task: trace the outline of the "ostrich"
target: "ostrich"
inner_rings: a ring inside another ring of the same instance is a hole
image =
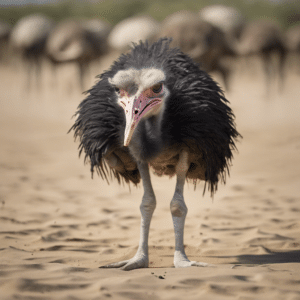
[[[158,37],[169,37],[173,38],[172,45],[177,46],[184,52],[193,58],[196,62],[200,63],[203,68],[206,72],[213,72],[215,71],[221,74],[226,90],[229,86],[230,69],[226,64],[225,57],[231,56],[235,56],[235,52],[229,45],[223,32],[209,23],[200,19],[198,15],[192,12],[186,11],[179,11],[167,17],[162,24],[162,29]]]
[[[87,65],[89,71],[89,66],[93,66],[97,69],[96,73],[98,72],[99,68],[99,64],[102,63],[102,59],[97,59],[111,52],[108,43],[108,36],[112,28],[110,24],[100,19],[93,18],[95,19],[90,19],[83,21],[82,20],[82,24],[83,28],[87,31],[91,41],[93,41],[93,43],[95,47],[97,55],[96,58],[96,62],[93,58],[92,63],[93,61],[92,65],[90,64]]]
[[[274,71],[274,67],[273,54],[277,54],[279,58],[278,63],[278,71],[280,78],[280,85],[282,86],[284,78],[284,68],[287,52],[284,37],[280,27],[277,24],[267,20],[259,20],[248,23],[245,28],[241,34],[240,41],[238,45],[237,50],[240,55],[245,57],[254,56],[261,56],[262,58],[265,75],[266,76],[267,90],[268,92],[270,90],[271,78]]]
[[[149,16],[138,16],[134,17],[128,18],[122,21],[115,26],[109,35],[108,42],[111,48],[117,50],[121,51],[128,50],[133,42],[139,42],[140,40],[145,41],[145,40],[152,41],[158,33],[160,29],[160,24],[155,20]]]
[[[224,182],[235,147],[235,140],[240,136],[235,128],[234,116],[222,91],[209,75],[200,69],[192,59],[177,48],[169,48],[170,40],[164,38],[150,45],[147,41],[134,46],[130,53],[121,55],[113,64],[109,70],[100,75],[100,80],[89,90],[89,94],[80,104],[76,113],[77,119],[70,130],[74,130],[74,137],[80,139],[80,153],[85,152],[85,158],[90,160],[92,172],[95,168],[100,175],[108,180],[109,172],[119,181],[136,184],[143,180],[144,194],[140,208],[141,212],[141,232],[139,246],[136,254],[132,259],[102,266],[108,268],[121,268],[125,270],[148,267],[148,238],[150,222],[156,205],[156,199],[150,177],[149,166],[159,175],[177,176],[175,192],[170,205],[175,234],[174,267],[205,266],[205,263],[189,261],[184,251],[183,236],[184,226],[187,209],[183,196],[184,180],[193,180],[195,185],[198,180],[204,180],[211,194],[217,190],[218,181]]]
[[[0,20],[0,62],[2,61],[4,56],[6,55],[10,32],[11,32],[11,26],[7,23],[3,21]]]
[[[296,52],[300,53],[300,24],[297,25],[292,27],[288,29],[286,34],[287,36],[287,43],[289,51]]]
[[[300,24],[297,25],[293,26],[287,30],[286,35],[286,39],[287,47],[289,51],[291,54],[295,55],[295,61],[292,62],[295,63],[298,71],[300,74],[300,61],[299,63],[300,57]]]
[[[87,31],[91,38],[91,42],[94,43],[95,47],[96,47],[99,54],[103,54],[107,52],[108,48],[107,38],[111,30],[111,25],[104,21],[99,19],[93,18],[95,19],[90,19],[82,21],[82,25],[85,30]]]
[[[28,78],[27,87],[28,91],[30,87],[30,77],[33,75],[30,75],[35,69],[36,79],[39,80],[41,71],[41,61],[44,55],[44,51],[46,40],[50,32],[54,25],[53,21],[49,18],[43,15],[39,14],[30,15],[23,18],[17,22],[12,31],[10,41],[13,48],[21,54],[27,67],[29,76],[26,77]],[[38,88],[41,85],[37,84]]]
[[[73,20],[66,20],[57,25],[50,34],[46,46],[46,51],[48,57],[54,66],[67,63],[75,63],[78,65],[79,73],[79,80],[82,91],[84,88],[84,79],[88,69],[88,64],[92,61],[100,57],[107,49],[107,37],[111,27],[103,21],[96,19],[91,20],[83,21],[81,22]]]
[[[211,24],[223,31],[228,37],[228,38],[232,40],[239,39],[241,32],[245,25],[245,19],[241,12],[236,8],[223,5],[211,5],[207,6],[199,11],[199,15],[202,20],[206,21]]]

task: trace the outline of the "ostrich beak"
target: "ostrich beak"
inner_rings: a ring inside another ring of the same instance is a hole
[[[124,109],[126,117],[126,124],[124,138],[124,146],[128,146],[131,140],[133,134],[139,122],[143,118],[147,115],[151,115],[156,114],[161,106],[162,99],[158,98],[149,98],[142,94],[141,92],[140,96],[136,97],[129,98],[124,101],[121,101],[123,109]]]

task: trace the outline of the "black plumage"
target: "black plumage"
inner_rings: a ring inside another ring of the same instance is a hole
[[[92,173],[95,168],[101,176],[109,181],[109,177],[116,177],[120,183],[123,179],[128,183],[139,184],[140,176],[136,161],[147,161],[158,175],[167,175],[171,176],[175,174],[175,168],[181,149],[186,149],[189,154],[189,168],[185,178],[195,181],[205,180],[211,193],[215,192],[219,181],[224,182],[230,166],[236,139],[240,136],[235,127],[233,111],[228,107],[228,102],[218,84],[189,57],[176,48],[169,48],[170,40],[164,38],[150,45],[146,42],[135,45],[130,53],[121,55],[119,59],[113,63],[110,69],[99,76],[99,81],[87,92],[87,96],[80,104],[76,113],[76,120],[71,129],[80,141],[79,152],[85,154],[85,160],[90,160]],[[170,92],[165,104],[161,126],[157,122],[157,117],[153,116],[140,122],[132,139],[131,145],[124,147],[125,114],[123,109],[119,106],[114,88],[108,80],[121,70],[135,69],[139,70],[144,68],[154,68],[162,70],[166,76],[165,84]],[[109,157],[112,153],[123,163],[116,168],[109,168],[104,158]]]

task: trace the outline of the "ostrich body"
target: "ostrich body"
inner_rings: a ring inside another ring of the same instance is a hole
[[[7,23],[3,21],[0,20],[0,63],[7,53],[7,49],[9,38],[9,37],[11,30],[11,26]]]
[[[158,36],[163,37],[172,37],[172,45],[179,47],[184,52],[188,54],[195,62],[200,63],[202,68],[207,72],[217,72],[221,74],[226,90],[229,86],[230,69],[226,64],[224,58],[235,55],[234,49],[229,45],[224,33],[224,32],[211,24],[203,20],[195,13],[188,11],[179,11],[167,17],[162,24],[162,29]]]
[[[24,55],[29,57],[39,55],[44,49],[45,43],[48,36],[50,32],[54,25],[52,20],[45,16],[38,14],[36,15],[30,15],[21,19],[14,27],[11,34],[11,41],[14,47],[18,48],[22,51]]]
[[[11,26],[7,23],[1,20],[0,21],[0,41],[5,40],[7,40],[9,36],[11,30]]]
[[[151,218],[156,205],[156,199],[150,178],[149,167],[158,175],[177,176],[175,192],[170,205],[175,234],[174,267],[203,266],[207,264],[189,261],[184,251],[183,236],[184,224],[187,211],[183,196],[184,180],[192,180],[195,184],[199,180],[205,180],[212,195],[216,191],[219,180],[224,182],[232,156],[232,151],[235,147],[235,140],[239,135],[235,128],[234,117],[226,99],[217,84],[186,55],[176,48],[169,48],[170,40],[162,39],[149,46],[147,42],[135,46],[130,53],[120,56],[119,60],[115,61],[109,70],[102,74],[98,83],[89,91],[89,95],[78,107],[77,118],[72,128],[80,141],[80,153],[85,152],[85,159],[90,159],[92,171],[95,167],[102,177],[108,179],[109,169],[119,182],[123,179],[128,183],[138,184],[142,178],[144,190],[144,194],[140,208],[142,214],[140,241],[136,255],[130,260],[108,265],[103,267],[121,267],[125,270],[148,267],[148,237]]]
[[[292,63],[296,68],[297,73],[300,74],[300,24],[293,26],[287,30],[286,35],[286,39],[287,47],[291,55],[289,55],[293,58],[294,56],[294,60],[291,61]]]
[[[46,47],[47,55],[50,60],[54,65],[54,66],[67,63],[75,63],[78,65],[80,86],[84,90],[84,77],[87,72],[89,63],[104,54],[107,49],[107,37],[110,30],[110,26],[101,20],[95,19],[80,22],[73,20],[66,20],[57,25],[51,33],[47,41]]]
[[[300,55],[300,24],[293,26],[290,28],[288,30],[286,34],[287,38],[287,46],[289,51],[299,53]]]
[[[93,18],[95,19],[91,19],[83,21],[82,20],[82,25],[85,30],[87,31],[90,36],[90,39],[96,49],[97,55],[101,55],[107,52],[108,50],[108,41],[107,43],[108,36],[111,30],[111,25],[104,21],[99,19]]]
[[[241,12],[236,8],[223,5],[211,5],[207,6],[199,11],[199,14],[202,20],[206,21],[210,23],[224,32],[230,38],[234,39],[239,38],[242,30],[245,24],[245,19]]]
[[[143,41],[147,40],[149,41],[153,40],[158,33],[160,29],[160,24],[155,20],[149,16],[136,16],[138,17],[133,17],[125,19],[116,25],[112,30],[108,38],[108,42],[111,48],[117,50],[121,51],[128,50],[133,42],[137,43],[141,40]]]
[[[280,27],[275,23],[265,20],[257,20],[249,23],[244,29],[241,34],[240,40],[238,45],[237,50],[240,55],[245,57],[254,56],[261,56],[263,61],[264,70],[266,78],[267,84],[267,88],[269,91],[270,87],[271,78],[275,70],[276,66],[273,61],[272,58],[274,54],[278,54],[278,68],[277,68],[280,78],[282,84],[284,77],[284,67],[286,59],[287,53],[284,36],[282,31]]]
[[[10,42],[13,48],[20,53],[24,60],[27,65],[29,74],[35,69],[37,81],[40,79],[41,65],[41,60],[45,53],[44,51],[47,38],[54,25],[54,22],[46,16],[40,14],[36,14],[27,16],[18,21],[12,30],[10,38]],[[30,86],[30,76],[28,76],[28,90]]]

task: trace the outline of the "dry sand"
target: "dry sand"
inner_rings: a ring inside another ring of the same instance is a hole
[[[270,95],[265,97],[263,76],[258,72],[252,77],[249,72],[239,71],[234,78],[232,91],[227,94],[236,115],[237,128],[245,138],[238,144],[239,153],[235,154],[230,178],[225,186],[220,185],[213,201],[208,195],[202,196],[202,185],[195,192],[191,184],[185,187],[185,198],[189,210],[186,221],[185,232],[186,251],[190,259],[215,264],[211,267],[178,269],[173,268],[174,237],[169,205],[175,186],[175,179],[152,177],[158,203],[150,228],[150,267],[127,272],[116,269],[98,269],[102,264],[132,258],[138,246],[140,217],[139,207],[143,191],[139,188],[120,186],[115,182],[109,185],[97,177],[91,180],[89,170],[78,157],[77,145],[68,131],[72,124],[71,118],[82,96],[70,80],[75,70],[71,68],[60,71],[56,84],[51,86],[50,73],[44,74],[43,91],[33,91],[28,97],[23,89],[24,74],[22,70],[1,66],[0,73],[0,145],[0,300],[21,299],[133,299],[275,299],[300,300],[300,129],[300,77],[291,71],[287,76],[285,90],[280,94],[275,83]]]

